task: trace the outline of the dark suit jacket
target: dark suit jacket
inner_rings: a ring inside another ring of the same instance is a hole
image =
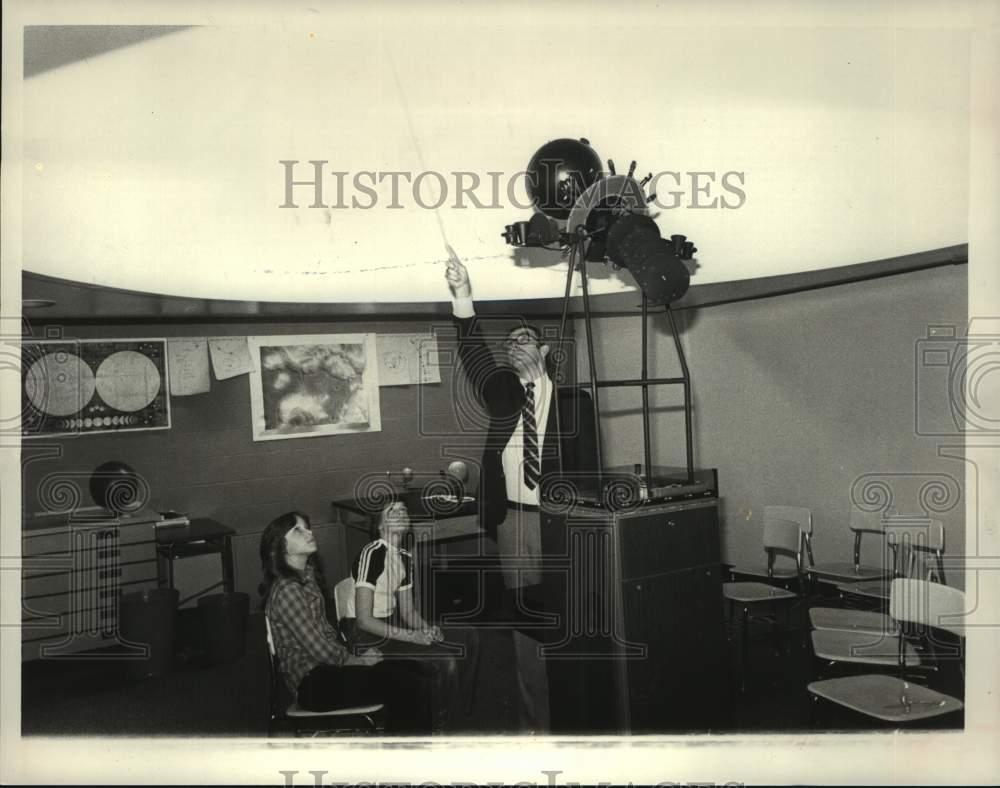
[[[483,338],[476,318],[456,318],[459,331],[459,355],[462,365],[489,417],[479,485],[479,511],[481,526],[490,537],[495,538],[498,525],[505,520],[507,508],[506,484],[501,455],[516,427],[525,398],[524,390],[516,373],[511,369],[498,365],[492,351]],[[592,399],[587,392],[573,389],[559,389],[559,428],[557,436],[556,408],[550,403],[540,465],[542,490],[555,479],[564,478],[570,480],[582,474],[591,474],[597,470],[597,458]],[[557,445],[561,447],[563,472],[560,478]]]

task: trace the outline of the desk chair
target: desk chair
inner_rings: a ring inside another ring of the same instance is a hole
[[[347,577],[338,582],[334,588],[334,602],[335,612],[338,623],[341,622],[349,609],[349,602],[355,593],[355,582],[353,577]]]
[[[810,625],[816,630],[829,630],[892,636],[899,635],[899,626],[888,614],[876,611],[829,607],[814,607],[809,610]]]
[[[926,641],[927,656],[922,655],[917,659],[931,661],[937,656],[935,646],[941,644],[934,632],[946,632],[959,638],[964,637],[964,627],[961,620],[965,613],[964,592],[939,584],[917,579],[901,578],[892,581],[890,592],[890,614],[903,632],[895,638],[896,658],[889,665],[897,668],[899,676],[872,674],[842,677],[811,682],[806,688],[815,700],[822,699],[862,714],[895,724],[919,721],[961,710],[964,706],[960,699],[908,681],[905,670],[911,663],[906,649],[911,636]],[[964,682],[964,671],[959,667]]]
[[[797,594],[765,583],[751,581],[723,583],[723,595],[729,604],[729,614],[730,636],[732,635],[732,626],[734,618],[734,606],[739,603],[742,613],[742,629],[740,685],[741,692],[746,691],[746,675],[749,669],[749,621],[751,617],[751,607],[769,607],[774,603],[782,600],[797,599]],[[766,615],[761,617],[772,625],[772,631],[776,633],[778,624],[774,619]]]
[[[279,670],[270,621],[265,617],[269,655],[271,696],[269,727],[269,735],[290,730],[295,737],[315,737],[342,734],[362,734],[373,735],[384,731],[383,704],[339,708],[318,712],[301,709],[294,700],[290,703],[284,703],[283,696],[288,694]]]
[[[890,625],[880,629],[873,627],[848,630],[816,629],[811,633],[814,654],[832,666],[838,664],[863,664],[887,667],[895,666],[936,670],[935,640],[921,637],[925,633],[918,631],[916,636],[899,622],[914,620],[906,616],[921,614],[931,599],[942,608],[938,616],[953,615],[954,611],[945,605],[945,601],[958,599],[953,595],[963,593],[940,584],[918,579],[900,578],[892,581],[890,589]]]
[[[892,551],[894,568],[905,562],[906,566],[900,576],[918,578],[922,569],[926,569],[925,578],[944,583],[943,557],[944,537],[943,524],[938,520],[929,520],[927,524],[895,526],[887,525],[887,540]],[[814,629],[894,634],[899,634],[898,624],[888,614],[880,611],[827,607],[815,607],[809,610],[810,622]],[[843,595],[851,595],[878,601],[889,600],[889,587],[883,580],[872,583],[842,584],[837,587]],[[936,558],[934,566],[927,568],[918,551],[933,553]]]
[[[862,565],[861,557],[862,537],[866,534],[877,537],[883,543],[885,539],[885,525],[881,512],[871,513],[852,509],[849,529],[853,535],[853,562],[832,562],[816,564],[813,555],[811,533],[805,536],[805,545],[809,566],[805,571],[813,582],[822,581],[837,583],[854,583],[879,580],[892,576],[891,570],[883,566]]]
[[[930,520],[920,523],[905,522],[897,525],[890,521],[885,525],[886,539],[890,551],[893,577],[920,577],[919,569],[924,569],[923,554],[932,554],[935,559],[934,565],[924,573],[928,577],[936,574],[938,582],[945,583],[943,566],[944,532],[943,523],[939,520]],[[889,600],[889,578],[875,581],[837,584],[839,593],[883,603]]]
[[[768,506],[763,509],[763,544],[767,559],[766,565],[736,565],[730,569],[731,579],[735,581],[737,575],[764,578],[767,583],[777,582],[786,588],[793,579],[799,582],[798,588],[803,589],[802,555],[807,535],[812,534],[812,518],[810,509],[800,507]],[[778,559],[784,559],[780,565]]]

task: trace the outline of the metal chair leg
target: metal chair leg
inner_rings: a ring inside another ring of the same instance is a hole
[[[781,625],[778,620],[778,615],[774,614],[773,616],[770,616],[772,653],[776,656],[780,656],[782,652],[781,641]]]
[[[741,692],[746,692],[746,675],[748,670],[749,660],[749,606],[743,606],[742,613],[743,613],[742,630],[742,651],[741,674]]]
[[[812,729],[818,729],[824,727],[823,722],[823,711],[820,706],[820,701],[819,697],[810,693],[811,700],[809,718],[809,727]]]

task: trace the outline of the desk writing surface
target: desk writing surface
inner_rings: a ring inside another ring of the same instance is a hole
[[[465,496],[460,502],[456,500],[446,500],[440,497],[424,497],[421,490],[415,489],[398,493],[396,499],[406,504],[411,517],[414,521],[425,520],[441,521],[452,518],[474,515],[479,511],[476,500],[470,496]],[[388,502],[384,497],[378,499],[355,497],[334,499],[331,503],[334,508],[364,517],[375,517]]]
[[[150,509],[142,509],[130,515],[117,515],[113,512],[98,507],[82,508],[72,512],[48,513],[24,517],[22,523],[22,531],[26,533],[41,530],[65,527],[110,526],[126,526],[158,521],[161,515]]]
[[[158,544],[166,544],[184,542],[190,542],[236,535],[234,529],[209,518],[195,518],[185,525],[161,527],[156,529],[156,540]]]

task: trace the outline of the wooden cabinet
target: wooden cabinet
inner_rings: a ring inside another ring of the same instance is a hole
[[[634,733],[710,730],[724,723],[717,716],[725,706],[724,694],[728,685],[725,644],[722,638],[721,568],[702,566],[665,573],[622,584],[624,629],[631,641],[644,643],[647,650],[645,658],[629,661],[625,667],[628,705],[627,709],[629,728]]]
[[[652,504],[623,512],[577,509],[565,516],[542,519],[546,559],[546,607],[559,618],[560,625],[546,640],[554,731],[641,733],[709,730],[721,725],[728,683],[723,623],[717,499],[673,504]]]
[[[27,660],[41,658],[52,659],[117,644],[118,600],[119,594],[157,587],[157,571],[155,532],[156,512],[141,512],[131,517],[108,516],[83,520],[61,515],[52,515],[25,520],[22,535],[22,600],[21,623],[22,659]]]

